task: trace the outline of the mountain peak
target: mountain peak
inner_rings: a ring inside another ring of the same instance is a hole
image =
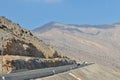
[[[52,22],[46,23],[49,24],[55,24],[60,22],[50,21]]]
[[[34,31],[38,31],[43,30],[40,32],[44,31],[47,31],[53,28],[61,28],[65,26],[66,25],[58,22],[50,22],[46,24],[33,30]]]
[[[0,19],[8,19],[3,16],[0,16]]]
[[[50,22],[44,25],[45,26],[58,26],[56,27],[60,26],[63,26],[64,24],[57,22]]]
[[[21,28],[21,26],[19,24],[15,23],[3,16],[0,16],[0,26],[1,28],[5,28],[6,27],[8,29],[12,29]]]
[[[2,23],[3,24],[12,22],[12,21],[3,16],[0,16],[0,23]]]

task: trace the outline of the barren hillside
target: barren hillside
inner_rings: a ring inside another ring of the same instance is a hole
[[[111,73],[114,71],[118,74],[116,75],[120,75],[120,62],[119,64],[120,56],[120,34],[120,24],[101,25],[76,25],[64,24],[53,22],[46,24],[45,25],[34,30],[33,31],[34,35],[35,35],[40,39],[53,46],[57,51],[66,55],[70,57],[79,61],[87,61],[96,63],[100,65],[104,66],[105,69],[109,68],[112,70],[110,71]],[[103,72],[102,72],[102,74],[108,74]],[[110,79],[105,79],[108,80]]]

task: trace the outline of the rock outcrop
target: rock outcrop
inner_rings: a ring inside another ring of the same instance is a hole
[[[7,73],[12,72],[18,70],[24,69],[29,70],[42,68],[47,67],[51,67],[64,65],[76,63],[75,62],[74,60],[70,60],[69,58],[62,56],[55,50],[49,45],[45,44],[42,40],[40,40],[34,36],[33,35],[30,31],[22,28],[19,24],[13,23],[13,22],[9,20],[4,17],[0,17],[0,43],[1,45],[0,52],[4,51],[3,52],[3,60],[2,62],[2,57],[0,56],[1,61],[0,62],[0,69],[2,65],[3,67],[4,65],[3,70],[4,68],[4,73]]]
[[[56,52],[51,46],[46,44],[42,41],[32,35],[32,33],[28,30],[24,29],[19,26],[19,24],[13,23],[13,22],[9,20],[4,17],[0,17],[0,34],[1,38],[3,35],[4,41],[4,45],[8,40],[11,41],[7,43],[10,45],[10,43],[12,47],[16,47],[16,49],[18,45],[19,46],[22,44],[23,47],[28,47],[26,46],[30,45],[38,50],[39,51],[33,50],[35,51],[37,51],[33,53],[37,55],[40,54],[45,56],[43,57],[49,58],[47,57],[52,57],[55,53],[56,55]],[[22,43],[20,44],[14,45],[14,43]],[[6,46],[5,44],[4,46]]]

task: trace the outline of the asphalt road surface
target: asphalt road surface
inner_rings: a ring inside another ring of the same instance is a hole
[[[52,75],[59,73],[65,72],[70,70],[73,69],[77,68],[78,67],[77,64],[72,64],[74,65],[69,65],[56,67],[48,68],[40,69],[27,71],[14,73],[7,74],[3,75],[5,76],[5,80],[27,80],[37,78],[39,78]],[[0,80],[3,80],[1,76],[0,75]]]

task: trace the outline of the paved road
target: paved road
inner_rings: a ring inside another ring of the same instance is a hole
[[[30,79],[39,78],[52,75],[63,72],[68,71],[72,69],[73,69],[77,68],[77,64],[73,64],[75,65],[71,65],[56,67],[48,68],[33,70],[27,71],[14,73],[3,75],[5,76],[5,80],[29,80]],[[2,80],[1,77],[0,75],[0,80]]]

